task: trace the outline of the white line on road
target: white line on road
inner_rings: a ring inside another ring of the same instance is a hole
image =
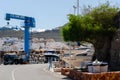
[[[12,71],[12,80],[15,80],[15,71],[20,68],[22,67],[18,67],[16,68]]]

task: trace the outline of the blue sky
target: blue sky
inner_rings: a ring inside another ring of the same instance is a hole
[[[27,16],[34,17],[36,21],[36,27],[35,29],[43,30],[44,29],[52,29],[56,27],[61,26],[68,22],[67,15],[68,14],[74,13],[73,5],[76,5],[77,1],[78,0],[0,0],[0,26],[5,26],[6,24],[6,22],[4,18],[6,13],[10,13],[15,14]],[[119,7],[120,5],[120,1],[118,0],[80,0],[79,4],[80,6],[80,11],[79,9],[80,13],[83,6],[84,5],[96,6],[100,4],[105,3],[107,1],[109,1],[111,5],[115,5]],[[15,20],[11,20],[10,23],[10,25],[15,26],[20,26],[22,22],[23,21]]]

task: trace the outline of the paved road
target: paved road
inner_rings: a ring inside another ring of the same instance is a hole
[[[48,65],[46,64],[33,64],[29,65],[0,65],[0,80],[70,80],[68,79],[67,79],[63,76],[59,74],[57,74],[53,72],[48,71],[47,68]]]

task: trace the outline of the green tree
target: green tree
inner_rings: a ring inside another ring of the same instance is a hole
[[[109,53],[111,46],[111,41],[113,38],[114,34],[116,31],[118,27],[114,23],[114,19],[113,19],[116,15],[119,10],[119,8],[115,7],[111,7],[108,2],[106,3],[101,5],[97,7],[93,8],[87,13],[83,15],[76,16],[71,14],[68,16],[69,22],[63,27],[62,31],[63,37],[65,41],[85,41],[90,42],[94,45],[95,49],[95,53],[94,58],[96,58],[101,61],[105,61],[109,62],[110,56],[110,51]]]

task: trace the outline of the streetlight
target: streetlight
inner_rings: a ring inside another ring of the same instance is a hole
[[[76,10],[78,8],[74,5],[73,4],[74,11],[74,15],[76,15]]]

